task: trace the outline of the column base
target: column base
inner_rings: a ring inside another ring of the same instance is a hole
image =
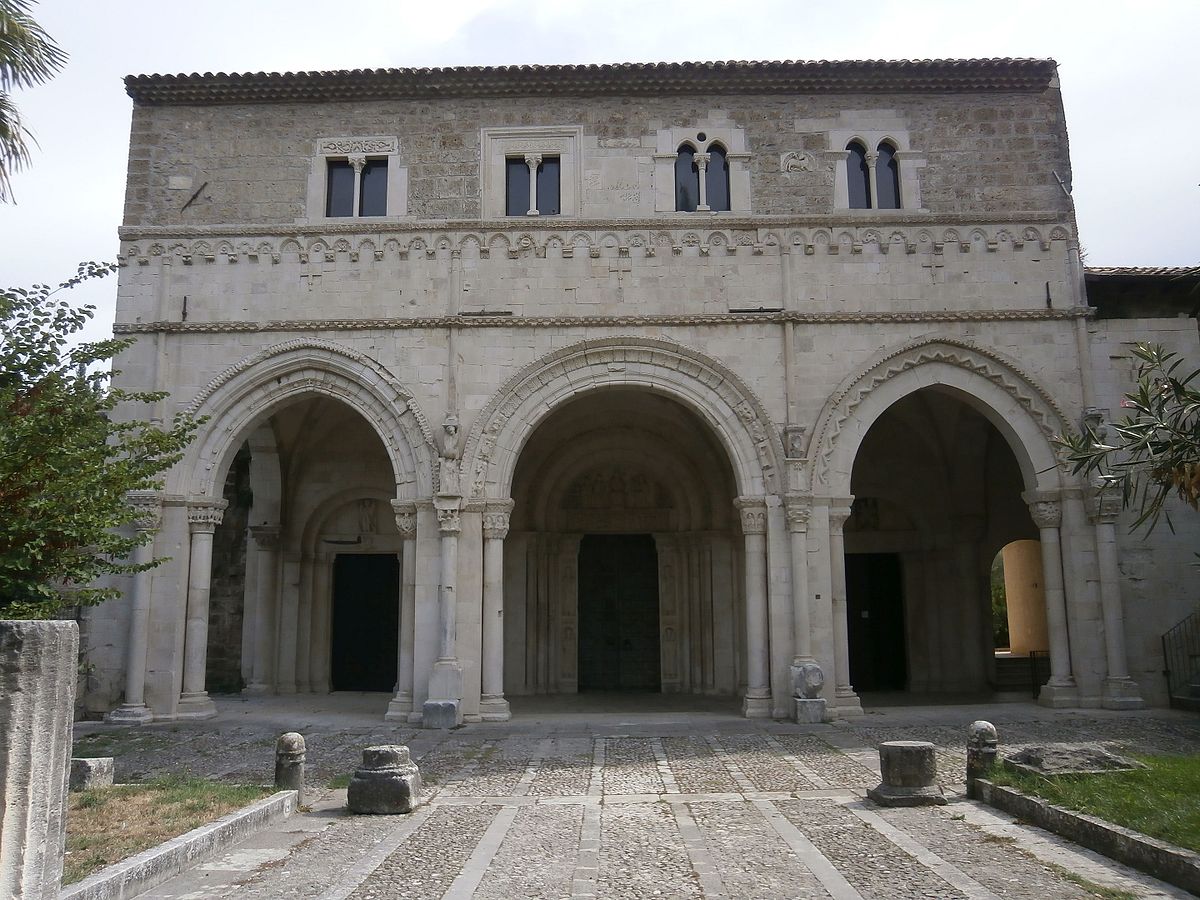
[[[1106,678],[1103,683],[1101,704],[1103,708],[1116,710],[1133,709],[1140,709],[1146,706],[1144,699],[1140,696],[1140,688],[1134,680],[1128,677],[1121,678]]]
[[[200,692],[186,693],[181,694],[175,717],[179,719],[206,719],[216,717],[217,709],[205,690]]]
[[[273,685],[257,683],[252,683],[244,686],[243,693],[253,695],[268,695],[276,693]]]
[[[827,713],[827,701],[822,698],[809,699],[796,697],[794,701],[794,719],[799,724],[816,724],[826,721]]]
[[[508,701],[501,695],[493,695],[485,694],[481,696],[480,711],[481,720],[487,722],[502,722],[511,720],[511,713]]]
[[[390,700],[384,717],[385,721],[409,722],[413,709],[413,703],[411,694],[406,692],[395,696]]]
[[[459,700],[427,700],[423,705],[421,726],[426,729],[447,729],[456,727],[464,723]]]
[[[1041,688],[1037,701],[1039,705],[1051,708],[1066,708],[1079,706],[1079,695],[1078,688],[1073,679],[1068,678],[1056,684],[1053,679]]]
[[[863,716],[864,712],[859,696],[850,687],[836,689],[833,704],[837,718],[849,718]]]
[[[771,718],[771,701],[769,696],[755,696],[748,693],[744,698],[743,702],[742,713],[745,718]]]
[[[153,721],[153,712],[144,704],[124,704],[104,715],[104,721],[112,724],[127,725],[142,725]]]

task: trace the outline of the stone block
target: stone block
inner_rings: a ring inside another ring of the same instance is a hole
[[[826,700],[822,698],[795,698],[795,722],[802,724],[818,724],[824,722],[826,718]]]
[[[114,760],[110,757],[103,758],[71,758],[70,763],[69,790],[73,792],[77,792],[112,786],[114,781]]]
[[[459,713],[459,700],[430,700],[424,702],[423,707],[422,727],[429,729],[445,729],[454,728],[462,722]]]
[[[366,748],[363,752],[363,766],[356,770],[348,788],[347,805],[350,812],[360,814],[395,814],[410,813],[423,802],[422,782],[418,767],[412,763],[408,747],[400,745],[383,745]]]
[[[921,741],[892,741],[882,743],[879,748],[882,780],[881,784],[868,791],[868,798],[882,806],[908,806],[943,805],[947,802],[937,781],[936,760],[933,743]]]

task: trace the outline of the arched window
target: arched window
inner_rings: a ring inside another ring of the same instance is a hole
[[[686,143],[679,147],[678,154],[675,164],[675,181],[676,211],[682,211],[691,212],[695,211],[699,203],[699,173],[694,161],[695,149]]]
[[[849,208],[854,209],[871,209],[870,175],[866,155],[866,148],[859,141],[853,141],[847,147],[847,180]]]
[[[725,149],[718,144],[714,143],[709,146],[708,151],[710,158],[707,166],[706,181],[706,200],[710,209],[714,211],[730,211],[729,169]]]
[[[901,209],[901,202],[898,163],[896,159],[896,148],[888,141],[884,141],[879,144],[875,169],[878,209]]]

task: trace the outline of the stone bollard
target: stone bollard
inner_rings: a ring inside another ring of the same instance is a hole
[[[9,900],[50,900],[59,896],[64,850],[68,764],[70,756],[78,658],[78,628],[73,621],[0,621],[0,788],[4,796],[0,808],[0,896]]]
[[[400,745],[386,745],[366,748],[363,752],[363,766],[356,771],[348,787],[347,806],[351,812],[362,814],[387,814],[410,813],[423,801],[421,777],[417,766],[412,763],[408,747]]]
[[[998,753],[998,736],[995,726],[986,721],[977,720],[968,727],[966,774],[967,797],[977,800],[975,780],[986,777],[996,762]]]
[[[276,790],[296,790],[299,794],[298,805],[303,805],[305,798],[305,779],[306,745],[303,736],[295,732],[289,732],[280,736],[276,742],[275,784]]]
[[[882,743],[879,748],[882,783],[868,792],[868,797],[880,805],[893,807],[904,806],[943,805],[947,802],[937,781],[936,760],[933,743],[919,741],[892,741]]]
[[[111,787],[114,782],[114,758],[70,758],[69,789],[72,793],[100,788]]]

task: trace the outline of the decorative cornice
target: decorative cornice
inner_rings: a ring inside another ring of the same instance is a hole
[[[878,312],[799,312],[590,316],[440,316],[405,318],[378,318],[323,320],[273,320],[261,322],[171,322],[115,323],[113,334],[182,334],[439,329],[496,328],[513,328],[709,326],[794,323],[803,324],[880,324],[1070,320],[1091,317],[1095,311],[1090,307],[1072,307],[1062,309],[882,311]]]
[[[706,95],[743,93],[782,94],[846,92],[867,93],[1030,92],[1047,90],[1057,75],[1054,60],[1004,58],[958,60],[745,61],[563,65],[480,66],[371,69],[277,73],[221,73],[126,76],[126,92],[139,105],[190,105],[439,99],[459,97],[620,96]]]

